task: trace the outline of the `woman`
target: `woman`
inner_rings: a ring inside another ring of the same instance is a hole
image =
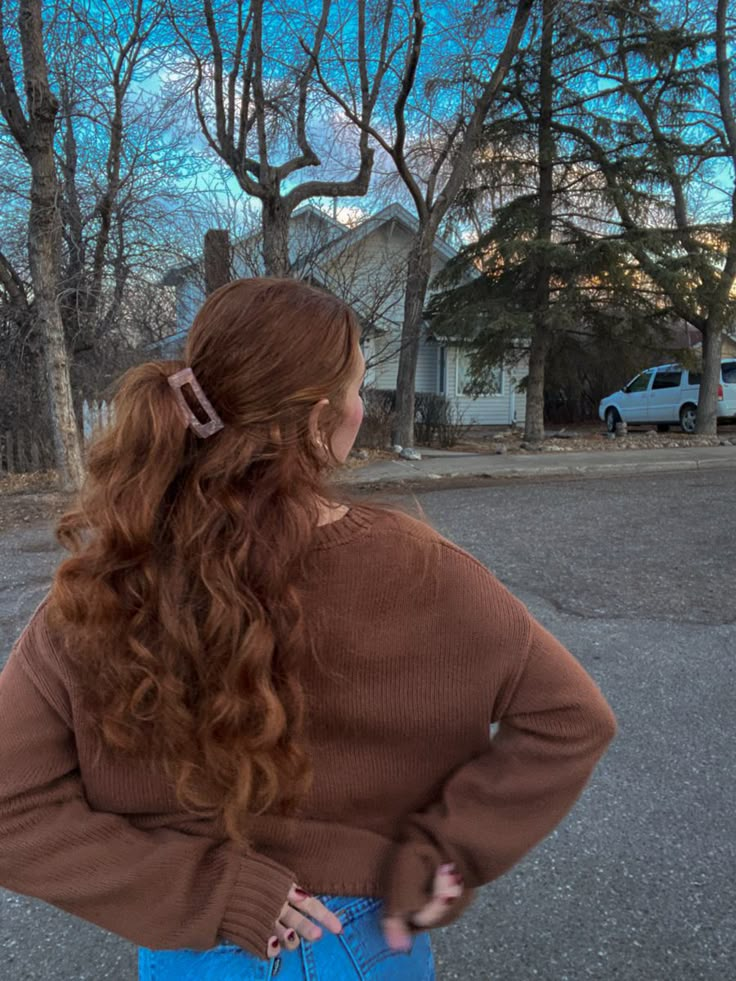
[[[582,668],[477,561],[416,520],[389,509],[343,502],[327,482],[331,471],[346,459],[361,424],[363,366],[357,318],[341,301],[306,284],[289,280],[255,279],[230,283],[208,298],[190,330],[183,363],[148,363],[126,373],[115,401],[115,421],[90,450],[88,478],[77,506],[60,521],[59,539],[71,551],[0,675],[0,885],[57,905],[139,944],[141,979],[313,978],[430,979],[433,975],[426,929],[451,922],[471,900],[475,889],[501,875],[552,830],[573,804],[614,732],[613,715]]]

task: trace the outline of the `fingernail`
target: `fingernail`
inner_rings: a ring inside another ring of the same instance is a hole
[[[279,943],[277,937],[272,937],[269,941],[269,946],[268,944],[270,950],[277,951],[279,947]]]
[[[452,877],[456,883],[457,884],[459,885],[463,883],[463,878],[461,874],[457,873],[452,873]]]
[[[286,935],[286,938],[288,942],[293,942],[296,938],[296,934],[294,930],[289,930]]]
[[[447,896],[449,897],[443,897],[442,902],[447,905],[451,904],[455,901],[454,897]]]
[[[450,863],[451,864],[445,864],[440,866],[439,871],[448,874],[454,869],[454,865]]]
[[[297,887],[293,887],[293,891],[297,898],[301,900],[310,898],[309,894],[303,890]]]

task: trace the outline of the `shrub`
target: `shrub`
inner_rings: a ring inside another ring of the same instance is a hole
[[[464,423],[462,415],[457,409],[445,396],[432,393],[417,393],[415,397],[415,435],[417,442],[426,445],[437,445],[445,448],[453,446],[466,435],[470,427]]]
[[[391,432],[393,424],[394,414],[395,392],[390,390],[366,389],[363,394],[364,410],[364,418],[356,441],[356,445],[364,448],[383,449],[391,445]]]

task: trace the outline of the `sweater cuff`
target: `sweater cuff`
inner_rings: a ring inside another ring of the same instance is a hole
[[[275,924],[282,909],[288,898],[288,894],[296,880],[293,872],[262,856],[243,856],[219,932],[221,938],[242,948],[260,958],[266,958],[268,941],[275,933]]]
[[[385,916],[399,916],[408,921],[431,900],[434,877],[437,869],[448,860],[431,844],[411,841],[397,846],[390,856],[384,888]],[[431,929],[446,926],[458,919],[475,897],[475,890],[466,886],[460,896],[448,906],[446,913],[432,925]],[[428,928],[412,928],[412,932],[420,932]]]
[[[434,875],[436,870],[443,861],[442,857],[435,848],[428,844],[415,842],[405,842],[395,847],[390,853],[386,867],[384,889],[385,915],[408,918],[426,905],[431,898]]]

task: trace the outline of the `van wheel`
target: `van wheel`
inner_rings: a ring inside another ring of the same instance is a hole
[[[691,404],[685,404],[680,411],[680,423],[682,431],[692,435],[695,431],[697,418],[697,410],[695,405]]]
[[[615,433],[617,423],[621,421],[620,415],[616,409],[610,406],[605,413],[605,420],[608,433]]]
[[[656,429],[658,433],[664,433],[670,431],[670,424],[657,424]]]

